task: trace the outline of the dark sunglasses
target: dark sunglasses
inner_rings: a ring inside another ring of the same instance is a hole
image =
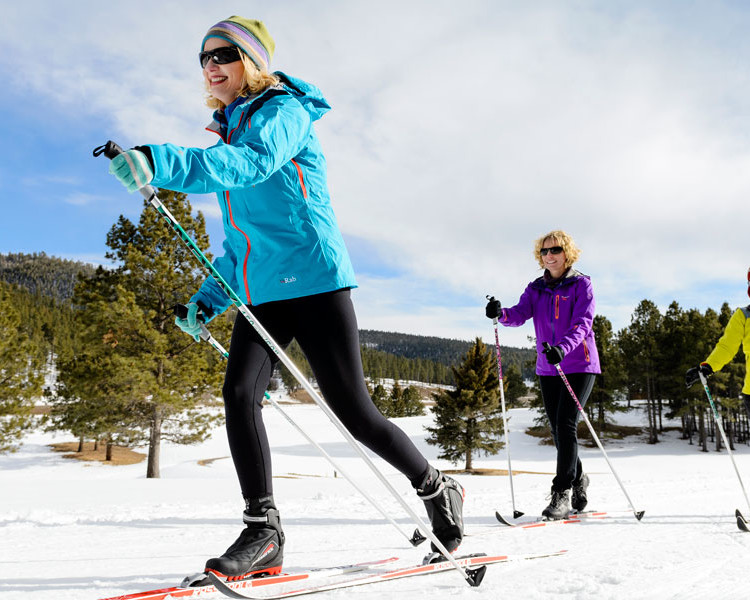
[[[541,256],[545,256],[549,253],[556,255],[562,253],[564,249],[560,246],[553,246],[555,247],[544,248],[540,249],[540,254]]]
[[[208,51],[203,51],[199,53],[199,59],[201,67],[205,69],[210,59],[216,64],[228,64],[240,60],[240,56],[239,49],[235,46],[227,46],[225,47],[221,47]]]

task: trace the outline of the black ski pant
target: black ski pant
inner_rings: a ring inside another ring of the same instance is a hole
[[[324,399],[354,437],[405,475],[415,484],[425,473],[429,464],[406,434],[382,415],[372,402],[365,382],[361,360],[358,329],[349,289],[342,290],[248,307],[255,317],[282,348],[296,339],[309,362]],[[242,315],[238,313],[233,330],[223,390],[229,445],[244,498],[256,498],[273,494],[271,455],[267,436],[262,417],[262,403],[274,366],[279,360]]]
[[[566,491],[579,482],[583,474],[582,464],[578,456],[577,423],[581,414],[560,376],[539,376],[541,391],[554,442],[557,449],[557,465],[552,487],[555,491]],[[582,407],[585,406],[594,384],[595,375],[591,373],[571,373],[566,376]]]

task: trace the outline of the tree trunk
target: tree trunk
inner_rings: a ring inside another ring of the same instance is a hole
[[[467,421],[466,438],[465,471],[471,471],[473,467],[472,458],[473,435],[474,423],[474,419],[470,419]]]
[[[707,447],[707,437],[705,423],[705,417],[704,410],[701,408],[699,411],[699,435],[700,439],[701,451],[708,452]]]
[[[107,440],[106,445],[106,461],[112,461],[112,458],[113,444],[111,440]]]
[[[662,403],[661,394],[658,400],[658,417],[659,425],[658,429],[659,433],[663,433],[663,424],[662,417],[663,407]]]
[[[147,461],[147,478],[160,478],[160,469],[159,465],[162,415],[158,407],[154,407],[151,424],[149,443],[149,449]]]
[[[83,436],[79,436],[79,443],[77,451],[79,453],[83,452],[84,448],[84,438]]]

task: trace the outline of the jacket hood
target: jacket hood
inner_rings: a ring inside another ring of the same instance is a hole
[[[285,87],[302,105],[311,116],[314,122],[319,119],[332,108],[317,87],[305,81],[288,75],[280,71],[273,73],[278,76]]]

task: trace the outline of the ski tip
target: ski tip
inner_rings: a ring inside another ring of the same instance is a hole
[[[486,564],[474,569],[466,569],[466,578],[468,583],[473,587],[478,587],[481,583],[485,575],[487,567]]]
[[[516,519],[517,519],[525,514],[526,513],[516,510],[515,509],[513,515],[515,520]]]
[[[736,509],[735,512],[735,517],[738,518],[742,518],[744,521],[744,518],[740,510],[738,509]]]
[[[645,510],[641,510],[643,511],[636,511],[634,514],[637,520],[640,521],[643,517],[645,513]]]
[[[413,536],[409,540],[411,544],[415,547],[422,543],[428,539],[418,530],[420,529],[415,529]]]
[[[497,521],[504,525],[511,527],[513,526],[510,522],[505,519],[500,513],[496,511],[495,514]]]

